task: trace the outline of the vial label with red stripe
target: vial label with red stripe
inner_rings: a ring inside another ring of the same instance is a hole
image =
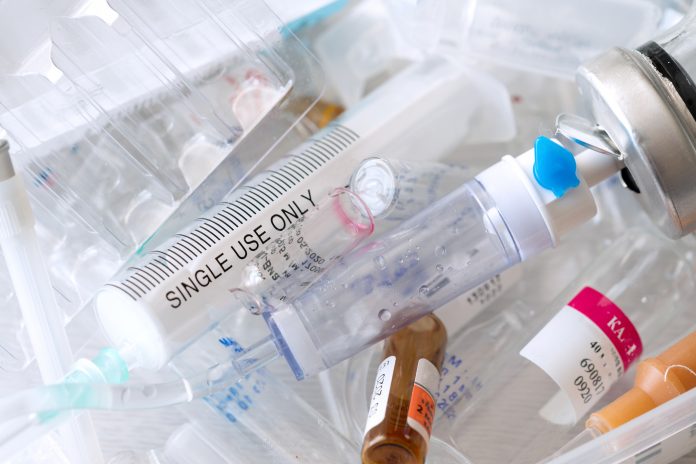
[[[640,337],[635,327],[623,311],[607,297],[591,287],[585,287],[521,350],[520,354],[538,366],[558,384],[562,393],[571,403],[576,421],[586,414],[642,353],[642,345]]]

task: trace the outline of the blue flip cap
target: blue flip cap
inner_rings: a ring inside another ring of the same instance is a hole
[[[562,197],[569,189],[579,186],[580,182],[576,174],[577,166],[573,155],[570,151],[546,137],[537,137],[534,145],[535,157],[533,168],[533,173],[535,178],[539,185],[548,190],[552,191],[554,195],[558,198]]]

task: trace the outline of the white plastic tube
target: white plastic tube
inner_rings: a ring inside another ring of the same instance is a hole
[[[3,140],[0,144],[0,244],[28,332],[42,378],[47,383],[56,382],[63,378],[70,368],[73,359],[62,313],[55,299],[44,257],[39,248],[34,227],[34,216],[21,178],[15,174],[9,153],[9,144]],[[97,464],[103,461],[95,431],[88,415],[81,415],[69,423],[62,431],[62,436],[69,454],[74,462]]]

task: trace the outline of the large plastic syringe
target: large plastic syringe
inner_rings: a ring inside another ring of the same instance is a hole
[[[99,292],[94,302],[98,319],[113,347],[133,346],[139,355],[138,366],[150,369],[160,369],[178,352],[227,315],[232,308],[229,291],[238,288],[260,294],[256,285],[248,286],[255,280],[273,280],[274,297],[284,285],[288,263],[283,252],[259,257],[264,248],[283,238],[316,203],[337,187],[348,185],[351,175],[362,160],[377,153],[389,155],[393,147],[405,143],[417,133],[439,134],[442,130],[429,126],[419,115],[428,114],[448,100],[466,74],[458,67],[444,60],[429,60],[424,68],[403,78],[396,84],[383,86],[333,124],[240,188],[209,211],[189,228],[140,258]],[[332,234],[323,227],[303,227],[305,244],[316,251],[322,247],[334,260],[345,252],[347,248],[321,238]],[[318,260],[307,265],[322,267],[319,261],[331,259],[326,254],[312,255],[308,258]],[[438,153],[438,147],[432,147],[432,155]],[[409,93],[409,99],[403,99],[404,91]]]

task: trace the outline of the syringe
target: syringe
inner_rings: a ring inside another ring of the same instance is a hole
[[[590,187],[614,173],[621,167],[613,158],[586,151],[576,157],[549,139],[540,138],[533,149],[516,158],[508,156],[436,203],[381,237],[353,251],[291,303],[278,302],[263,314],[272,333],[255,344],[238,359],[227,360],[195,377],[157,386],[121,386],[70,384],[59,385],[0,402],[0,415],[10,418],[27,411],[79,408],[125,409],[162,406],[208,394],[228,382],[281,356],[287,360],[298,380],[331,367],[442,305],[495,274],[554,245],[560,235],[592,217],[596,210]]]

